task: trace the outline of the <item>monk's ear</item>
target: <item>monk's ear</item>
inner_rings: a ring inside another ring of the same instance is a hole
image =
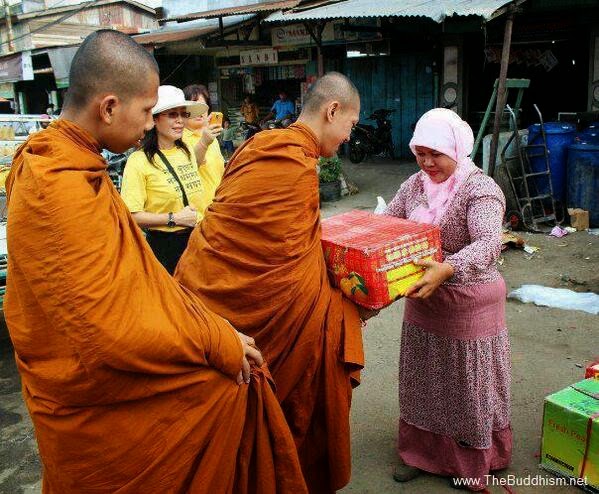
[[[101,99],[99,109],[100,113],[100,117],[103,122],[109,125],[113,123],[115,115],[115,111],[120,103],[119,99],[115,94],[110,94],[105,96]]]
[[[335,116],[340,110],[340,103],[337,101],[332,101],[328,104],[327,109],[326,115],[328,122],[332,122]]]

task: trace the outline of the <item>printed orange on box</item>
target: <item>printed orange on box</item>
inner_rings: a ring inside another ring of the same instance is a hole
[[[368,212],[355,210],[322,220],[322,245],[329,274],[334,285],[340,288],[345,295],[358,304],[371,309],[379,309],[388,305],[405,294],[407,288],[421,278],[425,269],[412,263],[417,259],[430,259],[441,262],[442,256],[439,230],[436,226],[418,223],[384,215],[375,215]]]

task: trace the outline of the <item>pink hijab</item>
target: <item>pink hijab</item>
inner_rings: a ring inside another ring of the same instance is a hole
[[[472,151],[474,142],[473,132],[469,125],[454,112],[447,109],[437,108],[429,111],[420,118],[416,125],[414,133],[409,145],[412,152],[416,155],[415,146],[424,146],[442,153],[456,161],[457,165],[455,171],[448,179],[441,183],[436,183],[423,171],[419,172],[423,182],[427,203],[418,207],[410,214],[409,219],[418,222],[438,225],[456,193],[469,176],[479,170],[469,157]]]

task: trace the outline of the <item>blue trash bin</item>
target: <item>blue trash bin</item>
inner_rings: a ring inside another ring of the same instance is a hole
[[[589,211],[589,221],[591,227],[599,227],[599,142],[584,142],[569,146],[568,150],[567,169],[567,201],[568,207],[582,208]]]
[[[599,143],[599,127],[595,128],[589,128],[577,134],[575,139],[576,143],[586,142],[590,143],[594,142]]]
[[[554,199],[564,205],[566,197],[566,177],[567,149],[570,145],[575,143],[576,129],[573,124],[562,122],[548,122],[544,124],[546,138],[546,142],[549,153],[550,168],[552,181]],[[536,123],[528,128],[529,133],[528,144],[542,144],[542,138],[540,124]],[[535,157],[531,159],[531,166],[534,172],[544,171],[546,168],[543,157]],[[540,179],[537,182],[538,192],[542,194],[549,193],[549,188],[548,181]],[[533,148],[528,151],[530,156],[542,154],[541,148]]]

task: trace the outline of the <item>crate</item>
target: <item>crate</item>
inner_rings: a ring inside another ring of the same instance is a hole
[[[442,262],[442,254],[439,229],[434,225],[421,224],[385,215],[376,215],[362,211],[355,210],[328,218],[322,221],[322,246],[329,275],[333,284],[341,289],[344,294],[358,304],[371,309],[379,309],[388,305],[405,294],[407,289],[422,277],[425,269],[412,263],[417,259],[427,259]]]
[[[541,467],[550,472],[559,476],[577,479],[569,485],[576,485],[592,492],[599,492],[599,381],[595,379],[586,379],[550,395],[545,398],[543,418],[541,449]]]

